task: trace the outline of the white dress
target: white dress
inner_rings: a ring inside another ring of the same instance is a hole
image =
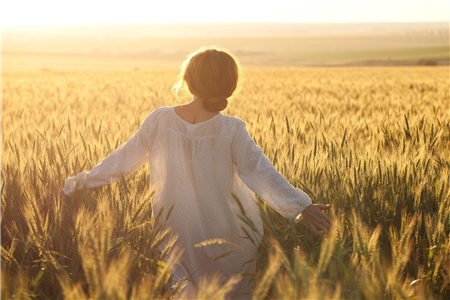
[[[311,203],[310,197],[298,188],[294,188],[276,169],[247,131],[245,122],[238,118],[219,114],[204,122],[193,124],[187,122],[177,115],[173,107],[162,107],[150,113],[133,136],[104,159],[90,171],[81,173],[66,180],[64,190],[67,195],[71,194],[75,186],[91,188],[108,184],[119,180],[135,171],[145,163],[150,161],[151,189],[155,191],[152,198],[153,214],[157,215],[163,208],[165,213],[174,204],[173,209],[167,223],[178,236],[177,245],[184,249],[180,264],[171,272],[175,281],[185,276],[194,280],[186,289],[194,294],[196,285],[202,276],[217,272],[222,273],[225,279],[241,271],[249,273],[255,272],[256,260],[246,263],[254,258],[263,233],[262,221],[255,200],[255,193],[259,195],[266,203],[286,218],[293,220]],[[237,248],[225,243],[199,247],[193,245],[209,239],[225,239],[245,250],[235,252],[217,260],[211,260],[216,256]],[[245,298],[250,289],[248,278],[244,276],[229,295],[233,298]],[[243,214],[232,193],[241,201],[246,217],[253,222],[258,232],[249,228],[238,215]],[[256,244],[245,238],[246,234],[252,235]]]

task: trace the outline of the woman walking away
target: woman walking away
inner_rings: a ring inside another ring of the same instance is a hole
[[[263,228],[255,198],[255,193],[276,211],[292,221],[300,214],[309,222],[313,232],[331,230],[331,221],[322,211],[331,206],[312,204],[309,196],[299,189],[294,187],[279,173],[250,136],[243,121],[237,117],[227,116],[220,113],[228,104],[227,98],[231,97],[238,86],[241,68],[236,58],[226,49],[212,48],[202,48],[189,56],[183,65],[179,83],[175,87],[177,91],[185,85],[193,96],[191,103],[172,107],[161,107],[151,112],[142,123],[136,133],[90,171],[81,173],[66,180],[63,191],[69,198],[76,187],[93,188],[117,181],[133,172],[146,163],[150,163],[153,214],[157,215],[163,209],[167,210],[174,205],[167,223],[178,236],[177,245],[184,250],[178,265],[171,272],[175,281],[187,276],[191,281],[182,292],[185,297],[196,298],[197,285],[202,277],[217,273],[225,280],[240,272],[255,273],[256,261],[245,263],[253,259],[261,239]],[[232,299],[248,298],[251,286],[244,276],[228,295]],[[259,232],[254,234],[255,245],[246,237],[242,227],[247,225],[236,215],[243,211]],[[200,247],[194,245],[210,239],[224,239],[230,243],[217,243]],[[211,259],[237,247],[241,249],[219,259]],[[240,199],[240,206],[235,198]]]

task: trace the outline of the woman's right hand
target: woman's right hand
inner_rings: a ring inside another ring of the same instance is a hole
[[[318,229],[323,231],[327,234],[331,229],[332,221],[326,214],[321,211],[324,210],[329,210],[331,206],[329,204],[325,205],[319,204],[310,204],[300,215],[307,220],[313,232],[317,235],[319,234]]]

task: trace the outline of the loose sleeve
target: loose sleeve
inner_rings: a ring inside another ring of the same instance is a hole
[[[310,197],[301,190],[292,186],[275,168],[271,162],[264,154],[262,150],[253,140],[246,129],[245,123],[241,121],[233,138],[232,143],[232,158],[237,170],[238,175],[246,185],[264,200],[265,202],[279,213],[288,219],[294,221],[297,216],[308,206],[312,203]]]
[[[81,172],[77,175],[66,180],[63,190],[65,194],[70,196],[76,187],[81,188],[93,188],[109,184],[118,181],[123,177],[125,177],[134,172],[147,162],[149,161],[150,153],[150,146],[154,137],[155,129],[157,120],[156,118],[157,110],[155,110],[143,121],[135,134],[126,142],[113,151],[90,171]]]

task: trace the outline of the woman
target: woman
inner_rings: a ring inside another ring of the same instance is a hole
[[[278,212],[292,221],[301,213],[316,234],[318,229],[328,233],[332,222],[321,210],[329,209],[329,205],[314,205],[304,192],[294,187],[279,173],[250,136],[243,121],[238,118],[223,115],[219,112],[227,107],[229,97],[236,91],[240,77],[240,67],[236,58],[227,50],[215,48],[203,48],[189,56],[183,65],[179,82],[175,87],[177,92],[185,83],[193,98],[190,103],[173,107],[162,107],[151,112],[134,135],[89,172],[83,172],[74,177],[67,179],[63,191],[68,198],[76,187],[92,188],[117,181],[135,171],[145,163],[150,161],[151,189],[155,191],[152,199],[153,213],[158,214],[163,208],[167,209],[174,205],[167,223],[178,236],[177,245],[184,250],[178,265],[171,271],[175,282],[185,276],[190,278],[191,282],[184,290],[186,297],[195,297],[197,285],[201,277],[219,273],[224,280],[239,272],[254,273],[257,262],[253,259],[264,231],[253,191]],[[248,281],[244,277],[228,295],[234,298],[248,298],[250,287]],[[226,243],[214,243],[198,247],[199,243],[212,239],[228,240]],[[219,259],[212,259],[231,250],[236,251]],[[248,228],[248,223],[253,223],[256,233]],[[245,214],[246,222],[242,221],[238,214]],[[244,238],[249,232],[253,239]]]

